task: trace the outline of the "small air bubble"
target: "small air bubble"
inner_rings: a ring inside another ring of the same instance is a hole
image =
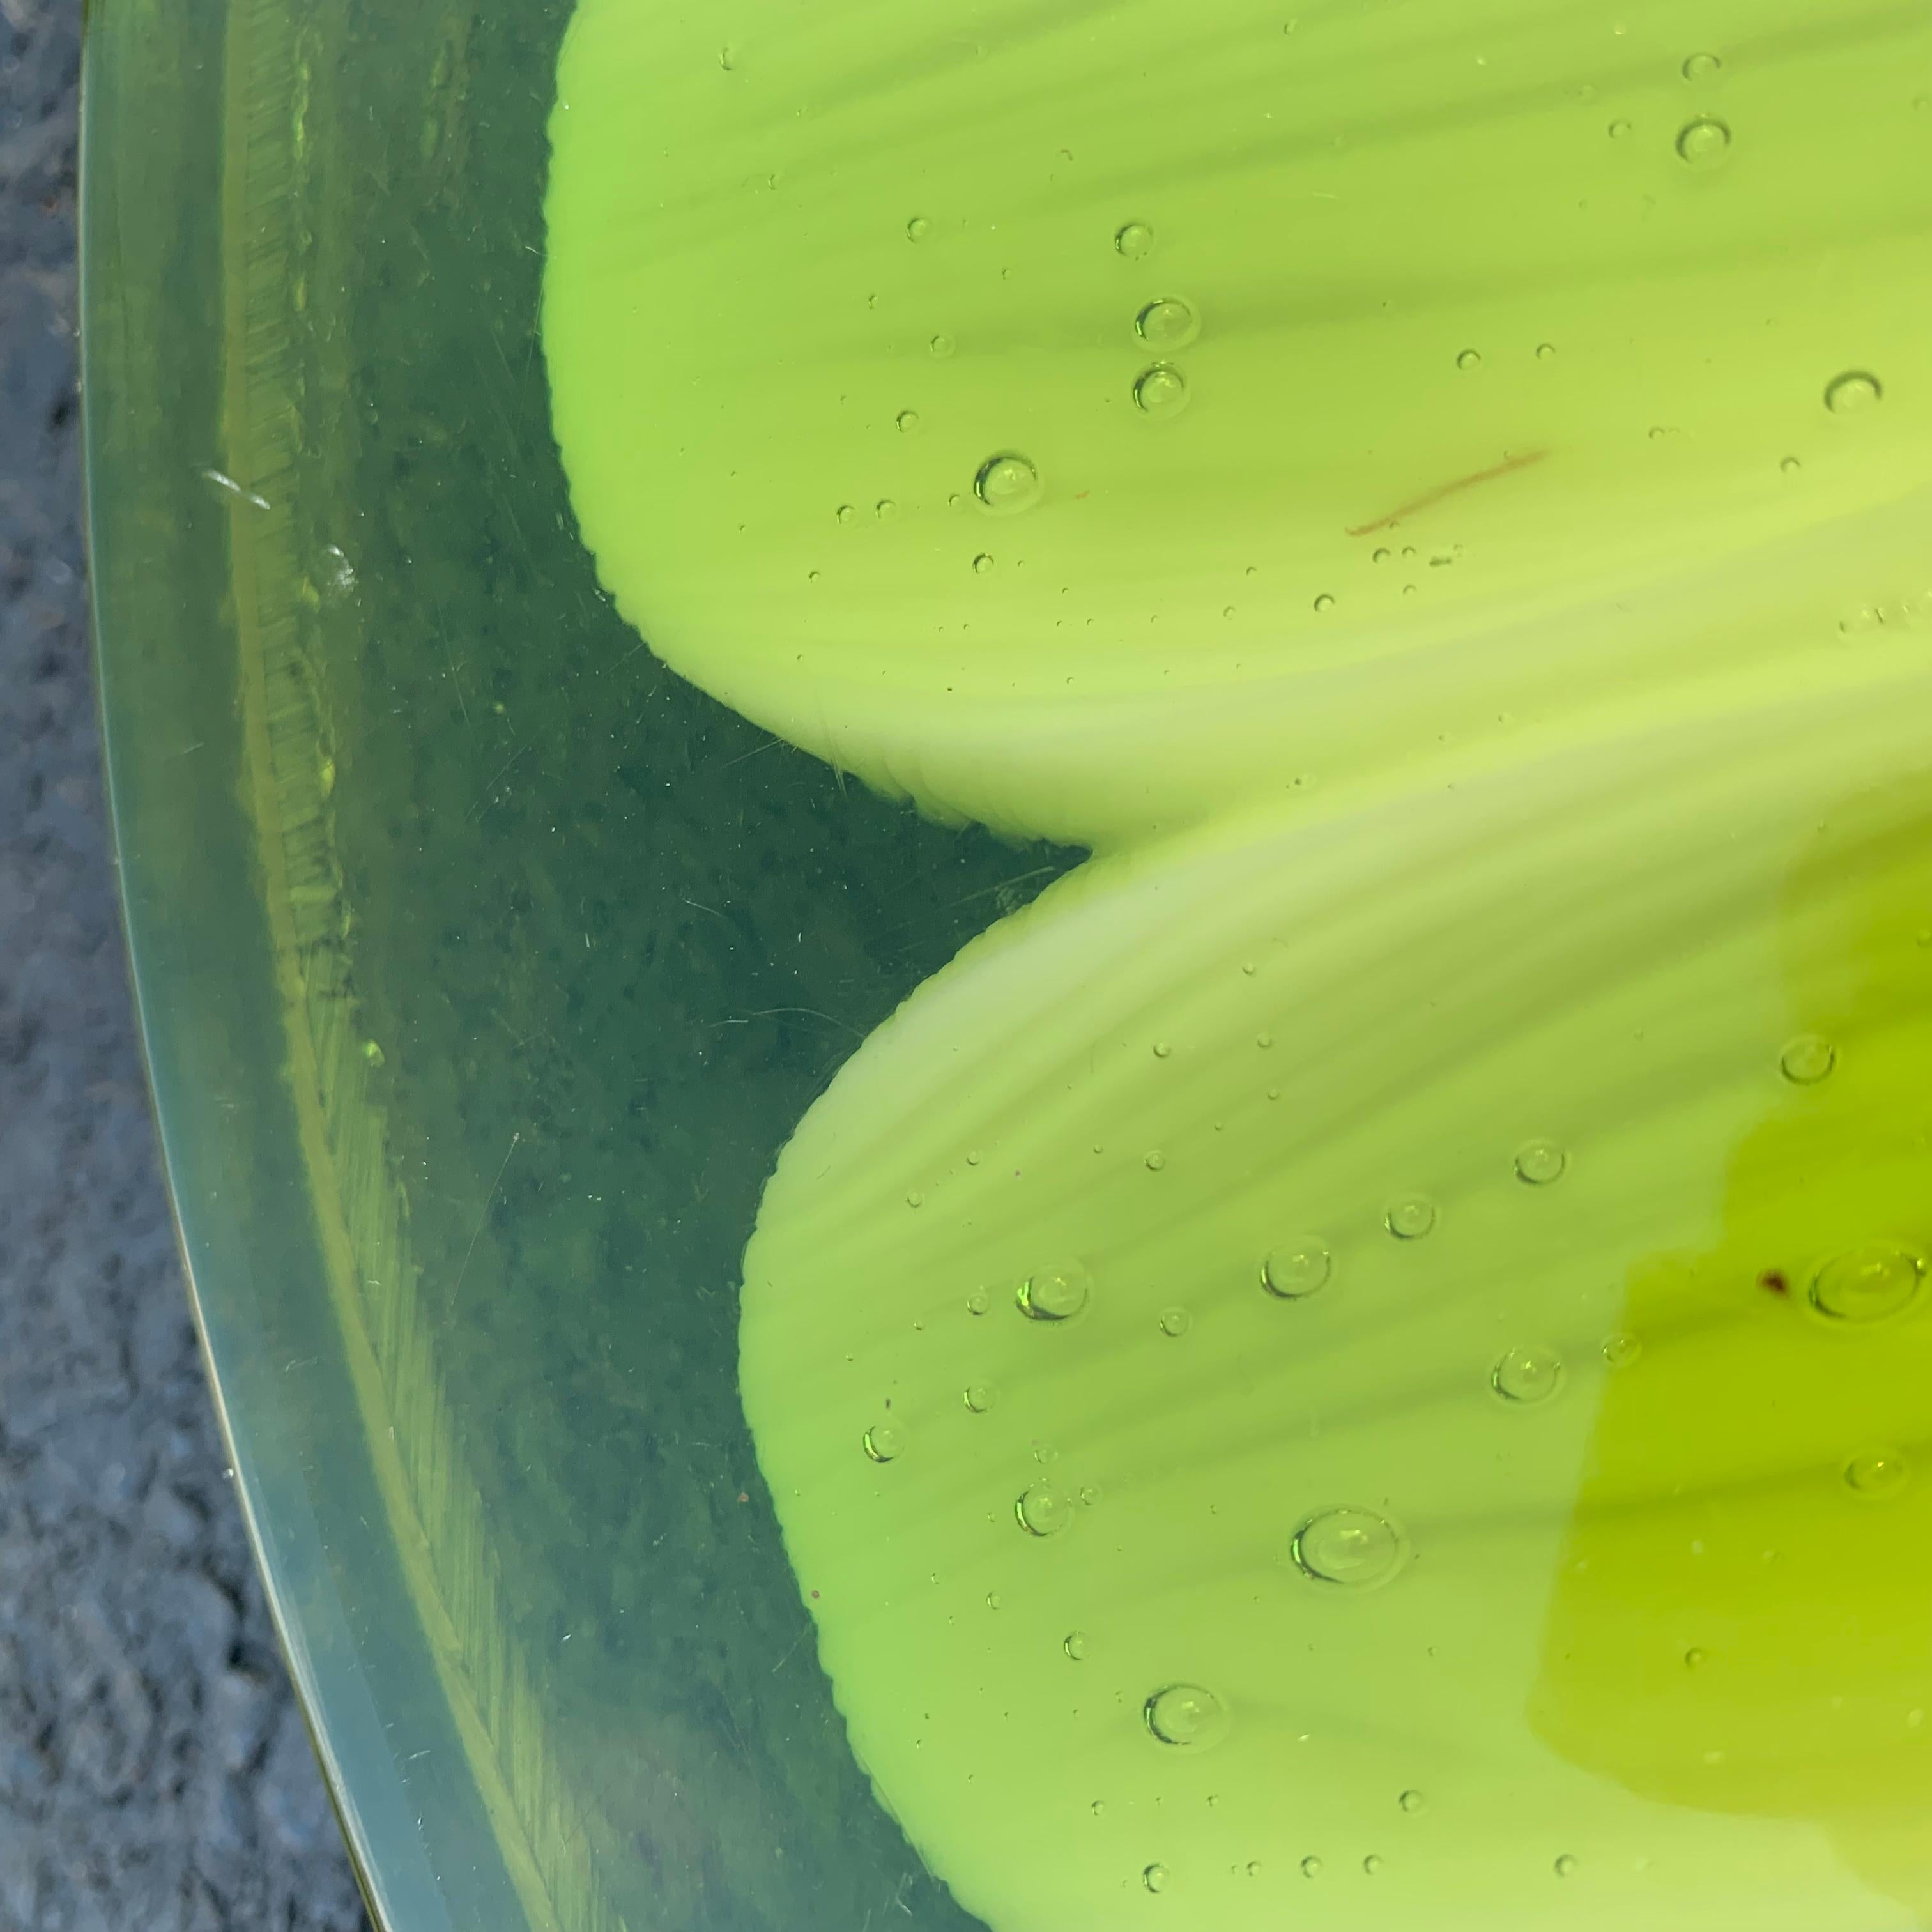
[[[1491,1372],[1491,1387],[1496,1394],[1510,1402],[1527,1405],[1544,1402],[1557,1393],[1563,1378],[1562,1360],[1554,1350],[1539,1346],[1528,1345],[1513,1348],[1501,1356]]]
[[[1538,344],[1534,352],[1537,359],[1542,361],[1549,361],[1555,357],[1556,351],[1554,344],[1546,341]]]
[[[1268,1252],[1259,1269],[1261,1284],[1271,1295],[1294,1300],[1312,1294],[1327,1283],[1332,1273],[1333,1258],[1326,1245],[1316,1238],[1305,1238],[1283,1244]]]
[[[1480,367],[1483,359],[1480,352],[1473,348],[1467,348],[1460,352],[1456,358],[1456,365],[1459,370],[1466,372],[1473,370]]]
[[[1845,1482],[1856,1493],[1870,1500],[1883,1500],[1898,1495],[1906,1485],[1910,1472],[1906,1456],[1896,1450],[1880,1450],[1864,1454],[1848,1462],[1843,1472]]]
[[[1562,1145],[1551,1139],[1539,1138],[1525,1143],[1516,1153],[1514,1165],[1518,1178],[1526,1184],[1540,1186],[1551,1184],[1562,1177],[1567,1167],[1567,1156]]]
[[[986,574],[994,567],[994,560],[989,553],[980,553],[972,559],[972,568],[976,574]]]
[[[916,215],[907,222],[905,231],[908,239],[915,243],[922,241],[930,231],[931,224],[926,218]]]
[[[1362,1862],[1362,1868],[1364,1874],[1371,1876],[1377,1875],[1382,1870],[1383,1861],[1378,1855],[1371,1854],[1364,1857]]]
[[[1626,139],[1632,131],[1632,124],[1628,119],[1616,119],[1610,123],[1607,132],[1612,140]]]
[[[1574,1875],[1577,1869],[1577,1861],[1574,1856],[1566,1854],[1559,1856],[1554,1861],[1553,1870],[1558,1878],[1566,1879]]]
[[[1699,52],[1689,56],[1682,64],[1682,74],[1686,81],[1696,82],[1708,78],[1719,70],[1722,64],[1719,56],[1708,52]]]
[[[1358,1588],[1370,1587],[1389,1580],[1400,1568],[1406,1552],[1405,1540],[1396,1526],[1372,1510],[1356,1506],[1342,1506],[1318,1512],[1305,1520],[1291,1541],[1291,1556],[1305,1576],[1325,1583]]]
[[[879,1423],[866,1430],[861,1441],[866,1455],[874,1462],[883,1464],[892,1460],[904,1451],[904,1434],[898,1425],[890,1423]]]
[[[956,344],[952,335],[942,332],[932,335],[928,342],[929,352],[937,359],[948,359],[956,352]]]
[[[874,503],[874,518],[881,521],[890,521],[897,514],[897,506],[893,500],[883,499]]]
[[[1015,1502],[1015,1516],[1020,1526],[1030,1536],[1045,1538],[1063,1533],[1072,1521],[1076,1507],[1074,1498],[1052,1483],[1043,1479],[1029,1486]]]
[[[1004,452],[988,458],[978,468],[974,479],[974,495],[985,508],[999,514],[1015,514],[1032,506],[1040,500],[1043,488],[1037,468],[1028,457],[1016,452]]]
[[[991,1295],[987,1289],[982,1288],[972,1292],[967,1299],[966,1306],[969,1312],[975,1316],[982,1316],[988,1311],[991,1305]]]
[[[855,514],[854,506],[848,503],[838,506],[835,514],[837,521],[842,524],[850,524]]]
[[[1154,1057],[1163,1060],[1168,1058],[1172,1052],[1171,1045],[1166,1042],[1157,1042],[1152,1046],[1152,1052]]]
[[[1166,1156],[1162,1150],[1156,1149],[1148,1151],[1144,1157],[1144,1165],[1150,1172],[1158,1172],[1164,1169],[1166,1162]]]
[[[1780,1070],[1785,1079],[1796,1085],[1812,1085],[1822,1082],[1834,1071],[1837,1053],[1831,1042],[1816,1034],[1804,1034],[1796,1036],[1784,1046],[1780,1056]]]
[[[1882,386],[1876,376],[1864,371],[1850,371],[1835,377],[1826,389],[1824,399],[1828,409],[1835,414],[1846,415],[1856,413],[1876,405],[1882,398]]]
[[[1607,1336],[1601,1344],[1600,1352],[1606,1365],[1613,1370],[1628,1368],[1635,1364],[1642,1354],[1642,1342],[1637,1336],[1628,1333],[1618,1332]]]
[[[1179,369],[1164,362],[1146,368],[1137,378],[1132,388],[1133,401],[1143,414],[1153,418],[1168,418],[1178,414],[1186,406],[1189,392],[1186,380]]]
[[[1300,1862],[1299,1869],[1305,1879],[1312,1880],[1318,1876],[1322,1869],[1322,1862],[1318,1857],[1311,1855],[1303,1858]]]
[[[1158,298],[1142,307],[1135,318],[1135,329],[1140,339],[1158,351],[1171,352],[1187,346],[1198,338],[1201,327],[1199,316],[1191,304],[1180,297],[1168,296]]]
[[[1404,1812],[1413,1814],[1420,1812],[1425,1808],[1426,1802],[1424,1792],[1412,1788],[1402,1792],[1398,1800],[1400,1808]]]
[[[1208,1749],[1224,1740],[1231,1729],[1231,1716],[1225,1703],[1210,1690],[1195,1684],[1178,1683],[1167,1685],[1148,1697],[1143,1707],[1143,1720],[1150,1733],[1163,1744],[1196,1750]]]
[[[1148,255],[1154,244],[1154,231],[1145,224],[1132,220],[1118,229],[1112,240],[1116,251],[1127,260],[1140,260]]]
[[[1171,1337],[1178,1338],[1186,1334],[1191,1324],[1190,1317],[1186,1309],[1172,1307],[1163,1311],[1159,1318],[1158,1324],[1162,1334]]]
[[[968,1410],[975,1414],[988,1413],[995,1404],[996,1394],[991,1384],[982,1383],[968,1384],[963,1393],[963,1400]]]
[[[1318,614],[1325,614],[1334,608],[1336,601],[1333,596],[1324,592],[1316,596],[1313,602],[1312,608]]]
[[[1780,460],[1780,467],[1781,472],[1786,476],[1796,475],[1802,470],[1802,466],[1801,460],[1795,456],[1787,455]]]
[[[1438,1214],[1434,1204],[1424,1196],[1405,1196],[1392,1203],[1384,1212],[1384,1224],[1390,1234],[1402,1240],[1419,1240],[1430,1234],[1435,1226]]]
[[[1062,1642],[1064,1654],[1071,1660],[1077,1662],[1084,1660],[1089,1654],[1089,1640],[1084,1633],[1076,1630],[1067,1634]]]
[[[1710,167],[1723,159],[1730,148],[1732,136],[1726,124],[1714,117],[1704,116],[1691,120],[1680,130],[1676,142],[1676,150],[1682,160],[1694,166]]]
[[[1164,1890],[1168,1883],[1169,1876],[1168,1868],[1156,1862],[1144,1868],[1142,1876],[1143,1886],[1148,1892],[1157,1894]]]
[[[1874,1242],[1834,1258],[1820,1268],[1810,1287],[1810,1301],[1818,1312],[1833,1320],[1862,1323],[1881,1321],[1900,1312],[1916,1298],[1925,1268],[1922,1256],[1890,1242]]]
[[[901,433],[909,434],[916,430],[920,426],[920,417],[916,411],[907,410],[899,412],[896,418],[896,426]]]
[[[1057,1322],[1076,1316],[1087,1305],[1092,1281],[1087,1269],[1076,1262],[1029,1276],[1016,1290],[1016,1302],[1022,1313],[1035,1320]]]

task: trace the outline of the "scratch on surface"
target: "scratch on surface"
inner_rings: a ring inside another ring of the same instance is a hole
[[[1349,536],[1360,536],[1396,526],[1402,520],[1431,506],[1454,494],[1534,465],[1552,454],[1548,448],[1539,448],[1513,456],[1508,456],[1495,466],[1465,476],[1420,494],[1378,519],[1346,530]]]
[[[257,492],[245,487],[231,476],[218,469],[203,468],[200,472],[202,478],[224,492],[239,500],[260,510],[268,510],[272,506],[268,500]]]
[[[452,1291],[451,1306],[453,1311],[490,1208],[494,1203],[512,1156],[520,1140],[520,1129],[512,1132],[505,1156],[477,1218],[476,1223]]]

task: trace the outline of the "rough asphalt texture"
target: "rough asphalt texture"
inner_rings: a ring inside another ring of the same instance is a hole
[[[350,1932],[364,1922],[339,1837],[283,1669],[224,1466],[186,1309],[133,1028],[103,806],[82,576],[74,254],[78,10],[70,0],[0,0],[0,1932]]]

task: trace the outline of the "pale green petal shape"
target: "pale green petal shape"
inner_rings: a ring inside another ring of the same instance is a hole
[[[1788,885],[1825,818],[1869,770],[1922,768],[1923,674],[1876,704],[1782,704],[1700,735],[1668,728],[1309,826],[1267,824],[1088,868],[967,950],[856,1054],[785,1150],[746,1262],[743,1397],[855,1750],[922,1855],[999,1932],[1138,1923],[1148,1865],[1166,1868],[1163,1900],[1222,1927],[1342,1926],[1896,1928],[1913,1922],[1833,1846],[1846,1767],[1820,1760],[1829,1672],[1750,1649],[1712,1672],[1720,1706],[1637,1697],[1653,1661],[1627,1642],[1647,1562],[1682,1566],[1698,1520],[1726,1523],[1740,1491],[1786,1517],[1785,1559],[1805,1577],[1774,1615],[1726,1585],[1672,1653],[1741,1630],[1924,1612],[1924,1558],[1901,1550],[1893,1590],[1874,1598],[1868,1564],[1834,1568],[1819,1510],[1858,1510],[1839,1478],[1864,1405],[1880,1441],[1922,1417],[1932,1297],[1862,1348],[1734,1267],[1682,1306],[1625,1292],[1671,1254],[1719,1246],[1732,1206],[1726,1151],[1804,1098],[1779,1069],[1796,1030],[1786,950],[1794,920],[1841,932],[1843,880],[1896,907],[1932,878],[1910,848],[1932,820],[1929,783],[1839,844],[1835,872],[1794,904]],[[1918,1152],[1847,1189],[1843,1166],[1781,1176],[1792,1273],[1877,1234],[1932,1248],[1923,1085],[1906,1082],[1868,1134]],[[1336,1508],[1396,1525],[1405,1555],[1373,1587],[1316,1580],[1293,1556],[1297,1530]],[[1882,1053],[1915,1027],[1923,1069],[1932,958],[1909,940],[1883,1009],[1840,1036],[1847,1058]],[[1650,1767],[1700,1760],[1725,1700],[1748,1711],[1750,1790],[1710,1804]],[[1201,1685],[1226,1707],[1229,1735],[1207,1750],[1162,1744],[1143,1721],[1146,1700],[1172,1684]],[[1932,1660],[1888,1643],[1844,1678],[1894,1723],[1932,1699]],[[1016,1291],[1078,1270],[1088,1299],[1068,1320],[1028,1319]],[[1328,1252],[1328,1279],[1300,1299],[1267,1292],[1264,1258]],[[1029,1534],[1015,1506],[1045,1482],[1069,1522]],[[1526,1352],[1552,1365],[1520,1400],[1500,1392]],[[1608,1598],[1594,1587],[1604,1537],[1624,1564]],[[1633,1320],[1648,1352],[1614,1368]]]
[[[1922,317],[1932,308],[1924,140],[1906,75],[1928,50],[1922,16],[1898,4],[1727,0],[1698,8],[1696,31],[1726,64],[1694,86],[1680,4],[1601,10],[1522,0],[1294,7],[1299,26],[1230,0],[1192,5],[674,5],[584,0],[560,68],[544,324],[559,432],[583,529],[616,601],[668,664],[775,731],[943,814],[1106,845],[1220,811],[1234,795],[1283,796],[1455,748],[1492,756],[1499,730],[1593,704],[1668,708],[1696,686],[1818,645],[1864,607],[1911,607],[1928,587],[1921,547],[1874,546],[1842,523],[1926,482],[1932,406]],[[995,514],[974,494],[982,464],[1016,452],[1037,467],[1039,501]],[[1157,362],[1183,372],[1188,404],[1170,418],[1136,407],[1136,380]],[[1198,315],[1198,337],[1149,344],[1136,327],[1147,304],[1178,297]],[[1676,137],[1700,114],[1720,115],[1734,139],[1711,166],[1681,159]],[[1878,379],[1873,406],[1830,410],[1828,386],[1865,370]],[[1114,245],[1130,222],[1154,237],[1144,256]]]

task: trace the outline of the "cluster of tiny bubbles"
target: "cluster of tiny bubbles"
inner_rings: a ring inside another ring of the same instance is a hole
[[[976,554],[972,560],[972,568],[976,574],[985,574],[994,568],[994,560],[990,553]]]
[[[1562,1177],[1567,1166],[1567,1154],[1560,1144],[1546,1138],[1538,1138],[1525,1143],[1515,1154],[1514,1165],[1517,1177],[1527,1185],[1546,1186]]]
[[[1143,1706],[1143,1720],[1149,1732],[1163,1744],[1198,1750],[1210,1748],[1226,1739],[1232,1726],[1232,1716],[1225,1702],[1212,1691],[1196,1684],[1179,1682],[1166,1685],[1147,1697]]]
[[[908,239],[915,243],[922,240],[929,232],[931,225],[928,219],[922,216],[914,216],[907,222],[905,231]]]
[[[1069,1660],[1076,1662],[1084,1660],[1089,1654],[1089,1640],[1084,1633],[1076,1630],[1068,1634],[1063,1641],[1062,1648]]]
[[[1333,1270],[1333,1256],[1324,1243],[1312,1238],[1303,1238],[1285,1243],[1268,1251],[1258,1270],[1261,1284],[1269,1294],[1284,1300],[1297,1300],[1315,1293],[1328,1282]]]
[[[1191,1324],[1191,1318],[1187,1310],[1184,1308],[1175,1306],[1164,1310],[1158,1318],[1158,1324],[1161,1332],[1169,1337],[1178,1338],[1186,1334]]]
[[[1418,1790],[1412,1788],[1401,1792],[1398,1802],[1400,1808],[1404,1812],[1413,1814],[1424,1810],[1426,1802],[1424,1795]]]
[[[1696,117],[1684,124],[1676,138],[1676,148],[1679,158],[1692,166],[1709,167],[1723,159],[1730,147],[1732,136],[1728,125],[1719,118],[1708,116]]]
[[[1601,1345],[1600,1352],[1606,1365],[1614,1370],[1633,1366],[1642,1353],[1642,1341],[1634,1335],[1620,1331],[1606,1336]]]
[[[882,1464],[891,1461],[902,1454],[904,1447],[904,1431],[896,1424],[883,1421],[867,1428],[862,1439],[866,1454],[872,1461]]]
[[[982,1382],[968,1384],[963,1392],[963,1401],[968,1411],[975,1414],[986,1414],[994,1406],[997,1398],[995,1391],[992,1385]]]
[[[1779,1067],[1784,1078],[1795,1085],[1812,1085],[1823,1081],[1834,1071],[1837,1052],[1831,1042],[1816,1034],[1803,1034],[1792,1039],[1781,1050]]]
[[[956,345],[955,340],[950,334],[941,332],[932,336],[928,344],[929,352],[936,359],[944,359],[950,358],[956,352]]]
[[[1856,370],[1843,373],[1828,382],[1823,395],[1826,407],[1834,414],[1850,415],[1872,406],[1881,400],[1884,391],[1878,377],[1868,372]]]
[[[1184,298],[1164,296],[1145,304],[1136,314],[1134,323],[1136,333],[1142,342],[1159,352],[1172,352],[1190,346],[1198,338],[1201,326],[1198,312]]]
[[[1574,1875],[1577,1868],[1577,1861],[1573,1855],[1564,1854],[1558,1856],[1554,1862],[1553,1869],[1555,1875],[1559,1878],[1567,1878]]]
[[[1925,1269],[1922,1256],[1895,1243],[1882,1241],[1868,1244],[1828,1260],[1818,1270],[1810,1284],[1809,1299],[1819,1313],[1836,1321],[1865,1323],[1883,1320],[1901,1312],[1916,1298]]]
[[[1154,364],[1142,371],[1135,381],[1132,394],[1136,407],[1145,416],[1158,418],[1173,417],[1186,406],[1189,392],[1186,380],[1178,369],[1165,362]]]
[[[1031,1537],[1046,1538],[1060,1534],[1072,1523],[1076,1505],[1072,1496],[1045,1478],[1030,1484],[1015,1502],[1015,1514],[1020,1527]]]
[[[1322,1582],[1352,1587],[1369,1587],[1388,1581],[1400,1568],[1406,1556],[1406,1541],[1400,1531],[1386,1519],[1366,1508],[1345,1505],[1320,1511],[1308,1518],[1295,1532],[1291,1544],[1291,1555],[1298,1568],[1308,1577]]]
[[[1166,1166],[1166,1156],[1161,1150],[1155,1149],[1148,1151],[1144,1156],[1144,1163],[1148,1171],[1159,1172]]]
[[[1168,1870],[1163,1864],[1156,1862],[1149,1864],[1144,1868],[1142,1876],[1144,1886],[1150,1893],[1158,1893],[1162,1891],[1168,1883],[1169,1874]]]
[[[1432,1202],[1420,1195],[1402,1197],[1390,1204],[1384,1215],[1384,1224],[1389,1233],[1400,1240],[1410,1240],[1424,1238],[1434,1228],[1438,1214]]]
[[[974,479],[974,492],[981,506],[996,514],[1012,514],[1029,508],[1039,501],[1043,488],[1037,468],[1027,456],[1014,452],[1003,452],[988,457],[980,465]]]
[[[1483,359],[1480,352],[1473,348],[1467,348],[1459,352],[1456,359],[1456,365],[1459,370],[1466,372],[1472,371],[1480,366]]]
[[[1681,71],[1686,81],[1695,82],[1710,77],[1720,68],[1722,63],[1719,56],[1708,52],[1700,52],[1690,55],[1683,62]]]
[[[1491,1372],[1490,1386],[1496,1394],[1512,1404],[1532,1404],[1544,1402],[1557,1393],[1563,1376],[1562,1359],[1553,1350],[1534,1344],[1509,1348],[1498,1360]]]
[[[1015,1298],[1021,1312],[1031,1319],[1048,1322],[1064,1321],[1078,1315],[1087,1304],[1090,1292],[1090,1276],[1082,1264],[1074,1263],[1030,1275],[1019,1284]]]
[[[1885,1500],[1901,1493],[1909,1480],[1910,1471],[1906,1456],[1896,1450],[1880,1450],[1862,1454],[1847,1463],[1843,1472],[1845,1482],[1856,1494],[1871,1500]]]
[[[1144,258],[1152,249],[1154,240],[1154,231],[1146,224],[1131,220],[1115,230],[1112,244],[1122,257],[1132,260]]]
[[[1322,1861],[1317,1856],[1311,1855],[1303,1858],[1300,1862],[1300,1869],[1304,1878],[1312,1880],[1319,1876],[1322,1868]]]

